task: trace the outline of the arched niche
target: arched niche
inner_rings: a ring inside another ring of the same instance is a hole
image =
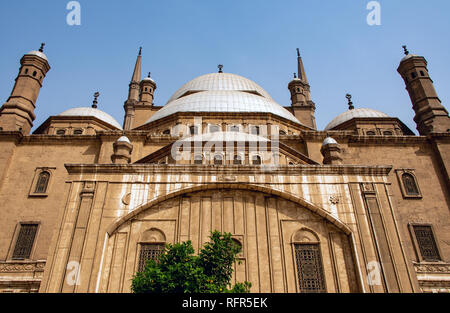
[[[166,237],[164,233],[160,230],[156,228],[152,228],[143,232],[140,237],[140,243],[165,243],[166,241]]]

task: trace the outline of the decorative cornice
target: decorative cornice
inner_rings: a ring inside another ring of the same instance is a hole
[[[441,262],[437,263],[414,263],[414,268],[417,274],[449,274],[450,276],[450,263],[446,263]]]
[[[358,175],[381,176],[388,176],[393,166],[364,166],[342,165],[314,165],[278,166],[274,167],[264,166],[245,165],[207,166],[192,165],[144,164],[64,164],[69,174],[132,174],[157,174],[173,174],[188,173],[192,174],[231,175],[240,175],[244,174],[261,175],[261,174],[274,175],[283,174],[291,176],[300,175]]]
[[[13,261],[11,262],[0,262],[0,273],[8,273],[29,272],[44,271],[45,265],[46,265],[46,261],[30,261],[32,262],[25,261],[23,262]]]

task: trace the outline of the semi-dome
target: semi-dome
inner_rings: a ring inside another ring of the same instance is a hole
[[[384,118],[389,117],[388,115],[382,112],[376,110],[365,108],[357,108],[359,109],[355,109],[349,110],[339,115],[330,122],[325,128],[325,130],[329,130],[335,128],[335,127],[344,123],[354,118]]]
[[[219,91],[223,90],[232,91],[241,91],[256,94],[273,101],[271,97],[264,89],[254,82],[244,77],[235,74],[227,73],[211,73],[196,78],[187,83],[174,93],[174,95],[169,99],[168,103],[188,94],[200,91]]]
[[[89,116],[97,118],[119,129],[122,129],[121,125],[110,115],[100,110],[93,108],[84,107],[81,107],[77,108],[73,108],[61,113],[57,116],[69,116],[73,117],[82,116]]]
[[[245,92],[226,90],[215,90],[213,91],[205,91],[192,94],[185,96],[170,102],[152,116],[146,123],[155,121],[178,112],[212,112],[255,113],[271,113],[296,123],[301,124],[295,117],[295,116],[283,107],[269,98],[264,97]]]
[[[48,61],[47,57],[43,52],[37,51],[31,51],[26,54],[27,55],[35,55],[47,61]]]

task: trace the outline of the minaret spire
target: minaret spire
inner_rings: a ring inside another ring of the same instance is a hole
[[[141,66],[142,60],[141,62],[142,56],[142,47],[140,47],[139,50],[139,52],[132,77],[131,82],[135,82],[139,83],[141,80]]]
[[[304,67],[303,62],[301,57],[299,48],[297,48],[297,53],[298,71],[298,78],[304,82],[304,83],[308,84],[308,82],[306,74]]]
[[[288,88],[291,94],[291,101],[292,111],[295,117],[304,125],[312,129],[316,129],[316,124],[314,115],[315,109],[315,104],[311,99],[310,90],[310,86],[308,82],[302,59],[299,48],[297,48],[297,61],[298,69],[297,73],[294,73],[294,79],[289,83]]]

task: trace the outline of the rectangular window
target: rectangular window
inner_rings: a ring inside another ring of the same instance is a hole
[[[13,254],[12,259],[17,260],[22,260],[30,258],[31,253],[35,239],[36,234],[38,226],[38,224],[21,224],[18,236],[16,242]]]
[[[300,290],[301,293],[322,293],[326,292],[325,282],[323,268],[321,253],[319,244],[295,244],[295,255],[297,266],[297,271]]]
[[[164,249],[164,245],[162,244],[141,244],[140,254],[139,258],[138,271],[141,272],[143,271],[147,263],[147,261],[152,260],[156,260],[162,253]]]
[[[413,225],[414,234],[416,238],[419,250],[424,261],[440,261],[441,259],[431,226],[427,225]]]

